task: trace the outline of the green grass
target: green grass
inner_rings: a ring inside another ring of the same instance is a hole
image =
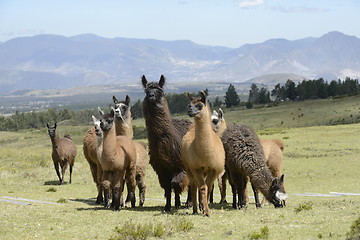
[[[360,188],[358,183],[360,164],[360,124],[302,127],[281,126],[261,127],[255,116],[265,116],[263,111],[279,111],[279,117],[286,116],[288,106],[284,106],[285,112],[272,108],[255,110],[233,112],[227,111],[225,114],[238,123],[242,123],[254,121],[254,126],[261,138],[272,139],[282,139],[285,144],[283,171],[285,175],[285,186],[289,195],[286,208],[277,209],[269,205],[257,210],[251,198],[247,209],[234,211],[231,207],[231,192],[228,186],[228,204],[211,204],[211,218],[191,214],[191,209],[174,210],[169,214],[165,214],[162,210],[165,204],[164,193],[160,187],[156,175],[149,165],[146,179],[148,187],[144,207],[135,209],[127,208],[115,212],[94,204],[96,195],[96,187],[92,180],[89,167],[82,153],[82,138],[88,126],[58,126],[60,134],[70,133],[77,145],[78,152],[73,173],[73,184],[68,184],[70,174],[67,170],[64,185],[58,185],[58,180],[51,159],[51,144],[46,129],[14,132],[0,132],[0,220],[0,235],[2,239],[107,239],[119,237],[119,232],[128,222],[134,225],[133,231],[139,233],[137,229],[145,226],[145,231],[151,230],[148,239],[174,239],[332,239],[347,239],[352,228],[357,234],[359,225],[356,221],[360,216],[360,196],[330,194],[329,192],[360,193]],[[22,205],[3,201],[8,199],[3,196],[42,201],[38,202],[21,201],[31,205]],[[215,187],[215,202],[220,201],[219,192]],[[137,120],[136,125],[144,124],[141,120]],[[326,194],[323,196],[315,196],[315,193]],[[312,123],[309,118],[305,125]],[[324,120],[321,116],[316,122]],[[345,103],[343,112],[347,108]]]

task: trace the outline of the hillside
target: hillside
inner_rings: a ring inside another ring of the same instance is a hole
[[[4,95],[10,91],[22,89],[38,90],[43,89],[63,89],[83,86],[98,85],[135,84],[143,73],[150,79],[157,79],[162,73],[166,76],[169,82],[176,83],[203,82],[234,82],[241,83],[264,75],[283,74],[291,76],[297,79],[322,77],[327,80],[332,80],[348,76],[352,78],[360,78],[360,39],[354,36],[349,36],[339,32],[330,32],[318,38],[307,38],[291,41],[284,39],[272,39],[258,44],[246,44],[238,48],[217,47],[200,45],[187,40],[171,41],[162,41],[149,39],[105,38],[90,34],[67,37],[55,35],[41,35],[30,37],[16,38],[0,44],[0,94]],[[281,82],[287,79],[279,78],[276,82]]]

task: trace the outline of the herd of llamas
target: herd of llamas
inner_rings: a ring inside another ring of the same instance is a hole
[[[267,140],[259,139],[255,132],[247,126],[236,124],[227,125],[224,116],[222,109],[211,112],[206,94],[201,91],[199,97],[189,96],[188,114],[194,121],[175,119],[171,116],[164,92],[165,78],[162,74],[158,82],[149,82],[144,75],[141,80],[145,95],[143,102],[143,115],[145,122],[148,140],[148,146],[143,142],[133,141],[133,133],[130,100],[129,95],[121,102],[113,95],[114,105],[109,113],[105,113],[98,107],[99,118],[92,116],[93,126],[85,132],[83,140],[83,153],[89,164],[92,176],[97,188],[96,204],[102,204],[107,208],[118,210],[130,203],[134,208],[136,200],[135,191],[137,186],[139,193],[139,207],[144,205],[146,190],[146,169],[149,163],[157,174],[160,185],[164,190],[166,201],[164,210],[168,213],[171,209],[172,191],[175,196],[175,208],[181,207],[180,195],[187,190],[187,196],[186,207],[192,207],[194,215],[198,213],[198,208],[206,216],[210,216],[209,203],[213,203],[213,193],[214,183],[217,178],[221,197],[220,203],[226,203],[226,180],[230,182],[233,198],[232,207],[238,209],[246,207],[249,200],[246,184],[250,181],[254,194],[256,207],[260,207],[268,201],[273,204],[276,208],[284,206],[287,197],[284,187],[284,176],[281,172],[283,157],[284,143],[280,140]],[[64,184],[64,175],[68,165],[70,169],[70,182],[76,154],[76,146],[69,135],[59,138],[56,122],[54,126],[47,125],[52,144],[52,157],[54,165],[60,184]],[[124,201],[123,192],[126,184],[127,195]],[[259,190],[264,197],[263,202],[259,200]],[[61,176],[59,169],[59,164],[61,168]]]

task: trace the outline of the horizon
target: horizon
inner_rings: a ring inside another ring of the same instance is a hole
[[[305,1],[267,0],[228,0],[224,1],[216,0],[207,1],[201,0],[192,1],[184,0],[170,1],[160,0],[148,2],[144,0],[128,1],[116,1],[112,0],[105,2],[80,0],[75,2],[66,0],[60,2],[36,0],[30,2],[15,0],[13,1],[0,1],[0,42],[3,43],[14,38],[50,34],[69,37],[85,34],[93,34],[106,38],[119,38],[152,39],[164,41],[188,40],[200,45],[219,46],[237,48],[245,44],[260,43],[270,39],[285,39],[291,41],[311,37],[319,37],[330,32],[337,31],[350,36],[360,37],[360,29],[354,24],[356,16],[360,9],[360,2],[353,0],[338,1],[334,0]]]

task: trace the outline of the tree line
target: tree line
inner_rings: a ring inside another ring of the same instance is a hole
[[[316,80],[304,80],[297,84],[289,79],[284,85],[278,84],[270,91],[264,87],[259,88],[256,84],[252,84],[249,93],[247,101],[241,101],[234,85],[230,84],[224,96],[218,96],[210,103],[212,108],[224,107],[229,108],[238,106],[242,104],[248,108],[252,108],[254,104],[266,104],[275,101],[294,101],[312,99],[322,99],[330,97],[358,95],[360,91],[359,81],[356,79],[347,78],[343,81],[340,80],[336,81],[334,80],[329,83],[320,78]],[[14,131],[22,129],[34,128],[39,129],[43,128],[48,123],[59,122],[67,120],[72,120],[76,124],[90,124],[92,115],[97,116],[98,112],[97,109],[74,110],[50,108],[46,111],[21,112],[17,111],[12,115],[8,117],[0,116],[0,131]],[[178,94],[174,93],[167,93],[166,97],[171,114],[183,114],[187,109],[189,102],[187,93]],[[131,110],[133,119],[142,118],[142,102],[138,99],[132,106]],[[205,93],[209,95],[208,89],[204,89]],[[198,93],[190,93],[195,95]]]

